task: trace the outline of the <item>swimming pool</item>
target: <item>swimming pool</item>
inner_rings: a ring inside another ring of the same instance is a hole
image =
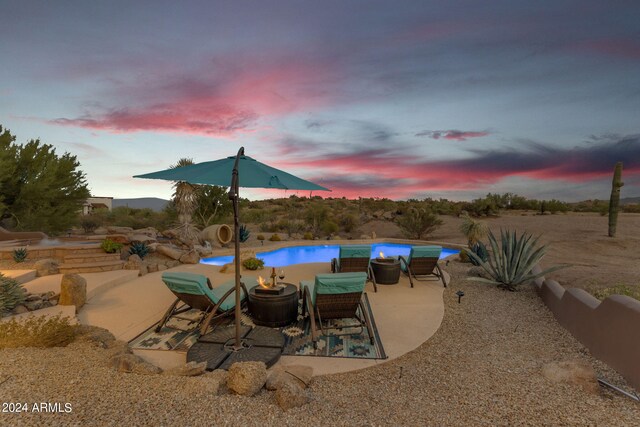
[[[337,258],[340,245],[317,245],[313,246],[295,246],[282,248],[271,251],[257,253],[257,258],[263,259],[266,266],[275,267],[283,267],[296,264],[322,262],[330,262],[332,258]],[[380,243],[373,243],[371,256],[375,257],[379,256],[379,252],[383,252],[385,256],[408,255],[412,246],[408,244]],[[212,265],[223,265],[233,261],[233,255],[201,259],[200,263]],[[444,248],[440,256],[441,259],[459,252],[459,250]]]

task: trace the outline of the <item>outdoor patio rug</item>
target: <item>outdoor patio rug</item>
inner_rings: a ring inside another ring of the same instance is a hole
[[[336,357],[370,359],[387,359],[386,355],[378,333],[368,299],[365,293],[365,308],[369,313],[374,331],[374,345],[370,344],[366,327],[361,332],[359,328],[352,328],[353,333],[348,335],[332,335],[336,333],[348,333],[348,329],[340,331],[336,329],[326,328],[327,336],[321,336],[316,350],[311,339],[309,317],[299,316],[296,324],[280,328],[285,338],[285,346],[282,355]],[[186,352],[199,338],[199,332],[196,326],[202,313],[197,310],[191,310],[180,315],[192,319],[186,320],[171,318],[165,327],[159,332],[155,332],[155,325],[151,327],[129,342],[132,349],[155,350],[170,350]],[[243,325],[254,326],[249,316],[244,312],[241,319]],[[233,322],[233,316],[221,320],[218,324],[224,326]],[[341,321],[349,323],[349,319],[335,321],[337,326]],[[166,326],[177,327],[186,331],[174,329]]]
[[[386,355],[378,333],[373,314],[370,307],[367,295],[365,293],[365,308],[369,314],[373,328],[374,344],[370,343],[367,328],[351,328],[352,334],[349,329],[338,330],[334,327],[354,322],[348,319],[331,321],[333,325],[328,322],[329,327],[325,327],[326,336],[320,335],[316,350],[314,348],[311,336],[310,321],[308,316],[304,318],[299,317],[298,323],[280,329],[285,337],[285,346],[282,355],[309,356],[334,357],[369,359],[387,359]]]

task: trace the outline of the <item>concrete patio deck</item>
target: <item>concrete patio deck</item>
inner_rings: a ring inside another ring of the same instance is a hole
[[[279,362],[285,365],[300,364],[313,366],[315,376],[361,369],[394,359],[416,348],[432,336],[440,326],[444,312],[442,284],[436,279],[417,282],[414,288],[410,288],[408,277],[402,276],[397,285],[378,285],[378,293],[374,292],[371,284],[367,284],[367,293],[381,340],[389,358],[384,360],[362,360],[342,358],[300,356],[283,356]],[[158,321],[175,298],[161,280],[161,272],[155,272],[110,288],[93,297],[79,312],[78,317],[81,323],[107,328],[120,340],[129,341]],[[312,263],[285,267],[285,282],[298,284],[300,280],[313,278],[315,274],[330,272],[328,263]],[[186,362],[186,354],[166,351],[136,351],[140,356],[161,367],[165,368]],[[191,265],[182,265],[171,270],[196,273],[208,276],[214,285],[234,278],[233,274],[224,274],[219,272],[220,267],[201,264]],[[270,269],[243,274],[269,276]]]

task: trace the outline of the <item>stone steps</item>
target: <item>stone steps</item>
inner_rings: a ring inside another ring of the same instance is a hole
[[[95,263],[120,260],[120,255],[117,253],[112,254],[106,253],[102,251],[98,253],[88,253],[84,252],[80,254],[72,254],[64,256],[64,264],[74,264]]]
[[[62,274],[77,273],[87,273],[102,272],[118,270],[122,270],[125,262],[119,259],[96,262],[68,263],[61,264],[58,271]]]

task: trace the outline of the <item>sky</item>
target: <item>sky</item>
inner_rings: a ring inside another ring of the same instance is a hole
[[[640,3],[636,1],[400,1],[272,1],[0,1],[3,19],[0,29],[0,124],[24,143],[34,138],[77,156],[93,195],[119,198],[150,197],[171,198],[170,182],[132,178],[136,175],[165,169],[185,157],[198,162],[233,156],[242,145],[247,155],[329,188],[333,191],[316,195],[337,197],[438,198],[469,200],[491,193],[511,192],[532,198],[574,201],[609,197],[614,163],[624,161],[622,197],[640,197]],[[304,193],[242,190],[242,197],[257,198]]]

